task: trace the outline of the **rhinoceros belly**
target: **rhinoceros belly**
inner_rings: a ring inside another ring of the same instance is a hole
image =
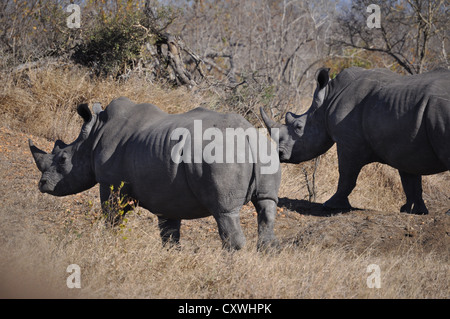
[[[195,195],[188,183],[183,165],[170,164],[153,158],[147,164],[143,164],[143,167],[137,167],[131,186],[133,197],[138,201],[140,206],[159,216],[176,219],[192,219],[205,217],[211,214],[202,203]]]

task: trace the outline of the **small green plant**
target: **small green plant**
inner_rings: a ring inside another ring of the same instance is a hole
[[[110,195],[107,201],[102,204],[103,212],[105,218],[105,222],[109,227],[118,226],[122,232],[126,228],[126,224],[128,220],[125,216],[128,211],[133,210],[136,206],[135,201],[130,199],[127,195],[122,194],[122,190],[125,184],[123,181],[122,181],[116,190],[112,184],[110,187]]]

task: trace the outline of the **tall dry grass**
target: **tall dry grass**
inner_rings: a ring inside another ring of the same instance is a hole
[[[323,247],[319,244],[309,244],[303,247],[285,246],[279,253],[257,253],[253,242],[241,251],[233,253],[221,250],[217,236],[212,236],[205,240],[196,240],[193,234],[189,240],[184,240],[182,249],[162,249],[155,222],[143,224],[143,218],[135,214],[130,220],[124,234],[107,228],[100,221],[84,228],[81,233],[69,232],[52,238],[27,232],[22,234],[20,242],[11,247],[7,245],[1,247],[2,261],[0,265],[2,286],[0,293],[3,297],[122,298],[448,298],[450,279],[448,262],[433,253],[423,254],[412,245],[382,256],[376,256],[370,249],[358,255],[349,250]],[[81,267],[81,289],[68,289],[65,280],[70,274],[65,271],[67,266],[75,263]],[[381,273],[381,288],[369,288],[366,281],[371,274],[366,268],[372,264],[379,265]]]
[[[35,69],[26,69],[15,73],[3,74],[1,78],[3,83],[0,89],[0,118],[5,125],[32,134],[44,137],[50,140],[74,138],[78,135],[81,121],[76,113],[77,104],[100,102],[105,108],[112,100],[121,96],[126,96],[137,103],[153,103],[169,113],[179,113],[199,106],[201,102],[201,95],[189,95],[186,88],[177,88],[173,89],[150,83],[137,77],[124,81],[94,77],[88,69],[73,65],[65,64],[61,66],[51,64]]]
[[[420,219],[399,214],[398,210],[404,200],[398,175],[393,169],[381,164],[371,164],[363,169],[350,201],[355,207],[375,209],[383,212],[375,215],[368,212],[327,217],[303,214],[302,209],[285,207],[277,217],[276,232],[284,244],[278,254],[256,253],[256,218],[247,211],[243,215],[242,223],[253,223],[244,229],[249,243],[242,251],[231,253],[223,252],[213,218],[184,222],[182,228],[182,249],[162,249],[155,218],[148,212],[133,213],[123,229],[113,231],[105,227],[102,221],[95,218],[99,208],[97,190],[88,191],[81,197],[56,198],[38,193],[36,185],[39,175],[28,152],[25,137],[13,148],[3,144],[1,149],[24,151],[13,155],[0,157],[0,167],[5,183],[0,186],[0,297],[54,297],[171,298],[448,298],[450,283],[448,253],[424,248],[423,236],[409,237],[411,228],[434,229],[434,224],[446,219],[435,215]],[[125,82],[95,78],[85,69],[69,65],[62,67],[50,66],[46,68],[26,70],[18,74],[3,74],[0,90],[0,119],[12,138],[17,130],[53,141],[58,137],[70,143],[78,134],[82,123],[75,111],[78,103],[100,101],[104,107],[114,98],[124,95],[137,102],[150,102],[171,113],[184,112],[201,104],[212,107],[217,105],[217,96],[210,93],[192,93],[183,88],[174,89],[133,78]],[[317,193],[316,201],[321,204],[335,192],[338,178],[336,150],[332,149],[322,156],[316,175]],[[280,197],[305,202],[308,196],[302,171],[304,166],[311,175],[310,162],[300,165],[283,164]],[[447,173],[424,178],[424,198],[441,214],[449,207],[450,177]],[[81,269],[81,289],[68,289],[66,267],[77,263]],[[367,267],[375,263],[381,268],[381,289],[372,289],[367,287]],[[383,250],[371,243],[382,239],[391,247]],[[445,244],[445,230],[440,229],[442,238],[433,239],[432,234],[425,240],[435,240]],[[93,209],[87,202],[96,202]],[[79,221],[75,216],[84,216]]]

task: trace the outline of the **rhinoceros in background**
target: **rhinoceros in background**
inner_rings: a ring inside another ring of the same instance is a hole
[[[265,123],[268,128],[279,127],[279,154],[281,162],[298,163],[312,159],[326,152],[335,142],[337,147],[339,170],[339,180],[336,193],[324,203],[325,207],[335,209],[351,209],[348,197],[354,188],[360,171],[364,165],[373,162],[381,162],[398,169],[406,198],[406,202],[399,211],[416,214],[427,214],[428,211],[422,198],[422,175],[436,174],[450,169],[450,70],[441,69],[418,75],[401,76],[385,69],[366,70],[361,68],[350,68],[343,71],[332,81],[329,77],[329,69],[320,69],[316,74],[317,87],[315,91],[312,104],[306,113],[298,115],[288,112],[285,117],[285,125],[278,124],[269,118],[261,107],[261,114]]]
[[[277,244],[273,229],[281,175],[278,155],[274,147],[274,170],[261,174],[264,165],[257,157],[254,143],[249,143],[248,135],[244,137],[245,145],[233,146],[234,138],[217,144],[232,153],[230,157],[235,159],[240,156],[239,152],[252,152],[254,160],[223,161],[200,157],[192,160],[198,151],[193,144],[200,145],[202,151],[209,140],[219,137],[229,129],[237,128],[236,132],[249,132],[253,127],[241,116],[234,114],[221,114],[201,107],[183,114],[168,114],[151,104],[135,104],[127,98],[122,97],[112,101],[103,112],[99,104],[94,105],[93,114],[86,103],[79,105],[77,111],[84,121],[79,137],[68,146],[58,139],[51,154],[40,150],[29,141],[31,151],[38,168],[43,174],[39,182],[39,191],[58,196],[63,196],[78,193],[88,189],[99,183],[102,204],[109,199],[111,185],[117,188],[124,181],[121,193],[138,201],[138,205],[147,209],[158,216],[158,223],[163,243],[179,241],[181,220],[200,218],[213,215],[217,222],[219,233],[225,248],[240,249],[246,242],[240,223],[239,213],[241,206],[252,200],[258,213],[258,248]],[[195,138],[190,147],[180,147],[180,143],[190,137]],[[210,152],[210,157],[224,151],[217,148]],[[264,142],[271,146],[270,138],[260,135]],[[194,132],[196,123],[201,125],[200,132]],[[205,136],[207,128],[214,128],[209,135]],[[187,134],[172,135],[176,131]]]

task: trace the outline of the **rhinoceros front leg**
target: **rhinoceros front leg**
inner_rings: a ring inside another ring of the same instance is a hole
[[[218,226],[219,234],[222,240],[223,247],[230,250],[238,250],[242,248],[245,244],[246,240],[241,227],[240,220],[240,213],[239,215],[240,208],[228,212],[214,213],[213,215],[216,221]]]
[[[422,180],[421,175],[417,175],[411,174],[405,172],[399,171],[403,188],[406,196],[406,203],[401,207],[400,211],[403,212],[422,215],[428,214],[428,209],[427,209],[422,197]]]
[[[179,244],[180,236],[180,232],[181,220],[168,219],[160,217],[158,217],[158,225],[160,230],[160,234],[162,241],[163,246],[168,245],[166,244],[173,245],[177,245]]]
[[[337,190],[335,194],[327,201],[323,204],[325,208],[333,209],[337,209],[348,210],[352,208],[349,202],[348,197],[356,186],[356,182],[359,174],[364,164],[358,161],[352,160],[352,156],[346,156],[338,153],[339,171],[339,177]]]
[[[258,250],[265,250],[263,249],[278,247],[278,242],[274,234],[274,226],[276,214],[276,208],[277,206],[274,200],[268,199],[262,200],[254,200],[253,203],[257,211],[258,217],[258,242],[257,244]]]

